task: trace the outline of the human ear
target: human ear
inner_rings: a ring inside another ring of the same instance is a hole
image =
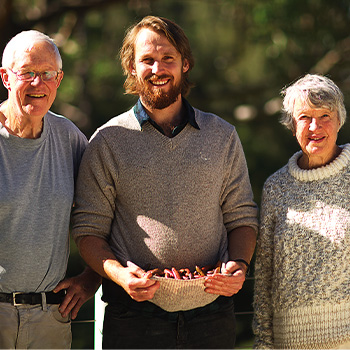
[[[135,66],[134,62],[130,62],[129,67],[129,71],[131,75],[136,76],[137,74],[135,67]]]
[[[0,68],[0,72],[2,81],[5,88],[9,90],[10,90],[9,74],[8,74],[6,69],[4,68]]]
[[[183,62],[183,68],[182,66],[183,73],[186,73],[189,69],[189,63],[187,59],[184,59]]]
[[[61,71],[57,78],[56,82],[57,88],[59,87],[64,75],[64,73],[65,72]]]

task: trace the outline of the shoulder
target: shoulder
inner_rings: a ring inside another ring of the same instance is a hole
[[[200,128],[209,128],[213,130],[215,130],[219,129],[225,132],[230,133],[235,132],[235,125],[231,124],[222,118],[213,113],[205,112],[200,110],[196,108],[193,108],[195,112],[195,117],[198,124]]]
[[[85,145],[87,144],[87,138],[73,122],[67,118],[61,115],[55,113],[49,110],[45,117],[44,121],[48,122],[49,126],[49,132],[57,138],[64,140],[69,140],[69,143],[77,143]]]
[[[204,112],[198,109],[194,108],[196,121],[199,127],[201,138],[212,144],[216,144],[224,149],[227,149],[228,154],[230,154],[230,149],[242,148],[240,139],[235,126],[222,118],[213,113]]]
[[[290,178],[288,169],[288,165],[286,164],[281,168],[268,177],[264,184],[263,189],[264,192],[268,192],[271,191],[273,192],[283,187],[287,182],[288,178]]]
[[[116,132],[124,130],[131,130],[129,129],[140,130],[140,125],[135,117],[132,108],[130,110],[112,118],[107,122],[97,129],[92,136],[90,140],[91,141],[96,138],[108,138],[111,134],[115,135]]]
[[[45,116],[45,118],[53,128],[65,129],[63,130],[74,132],[78,134],[83,134],[77,126],[70,120],[62,115],[57,114],[49,110]]]

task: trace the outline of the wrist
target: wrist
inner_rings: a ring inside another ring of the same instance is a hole
[[[237,263],[243,263],[241,264],[245,265],[246,269],[246,275],[248,275],[250,270],[250,263],[249,263],[245,260],[240,258],[239,259],[235,259],[231,260]]]

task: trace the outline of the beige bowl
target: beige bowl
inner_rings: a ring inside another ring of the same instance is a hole
[[[212,302],[218,298],[218,295],[206,293],[204,290],[204,283],[206,277],[188,280],[179,280],[162,277],[154,276],[151,278],[160,282],[160,286],[153,298],[154,299],[148,300],[168,312],[185,311],[204,306]]]

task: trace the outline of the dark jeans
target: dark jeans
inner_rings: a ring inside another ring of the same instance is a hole
[[[120,298],[120,303],[116,300],[111,302],[106,306],[103,329],[103,349],[158,349],[162,348],[181,349],[223,349],[228,348],[233,349],[235,342],[235,318],[234,313],[233,298],[220,297],[212,303],[204,307],[186,311],[168,313],[150,302],[137,303],[130,298],[126,303],[124,297]]]

